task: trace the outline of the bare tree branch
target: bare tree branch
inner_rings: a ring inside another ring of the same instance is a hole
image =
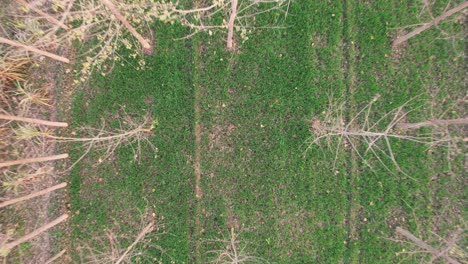
[[[448,11],[437,17],[430,22],[426,23],[420,27],[409,33],[398,38],[393,42],[393,46],[396,46],[404,42],[417,35],[433,26],[437,24],[446,18],[462,10],[467,7],[468,7],[468,2],[465,2],[454,8]]]
[[[0,38],[0,43],[6,44],[12,46],[18,47],[35,53],[41,55],[48,57],[52,59],[66,63],[67,63],[71,62],[67,58],[54,54],[41,50],[38,49],[34,47],[22,44],[18,42],[14,41],[1,37]]]
[[[65,249],[63,250],[53,257],[48,260],[45,264],[50,264],[52,263],[59,258],[64,254],[65,254],[66,250]]]
[[[4,244],[0,249],[0,255],[7,255],[10,250],[23,243],[37,236],[58,224],[62,222],[68,218],[68,214],[65,214],[51,222],[16,240],[10,243]]]
[[[139,241],[143,239],[146,235],[147,234],[153,230],[153,223],[151,223],[145,227],[139,234],[135,240],[126,250],[121,256],[115,263],[115,264],[119,264],[124,260],[127,255],[139,242]]]
[[[63,122],[56,122],[43,120],[31,118],[15,116],[0,114],[0,119],[15,121],[19,121],[23,122],[32,123],[40,125],[43,125],[57,127],[67,127],[68,125],[67,123]]]
[[[63,183],[59,184],[43,190],[35,192],[31,194],[17,198],[11,199],[2,203],[0,203],[0,208],[6,207],[6,206],[14,204],[20,202],[24,201],[40,196],[47,194],[54,191],[58,189],[64,188],[67,184],[68,183]]]
[[[231,50],[233,47],[233,41],[234,27],[234,23],[236,19],[237,13],[237,8],[238,0],[231,0],[231,12],[228,24],[228,31],[227,44],[227,48]]]
[[[435,120],[427,121],[415,123],[400,123],[396,125],[396,128],[403,129],[417,129],[422,127],[435,126],[459,125],[461,125],[468,124],[468,117],[464,117],[464,118],[453,119],[445,120],[439,120],[441,119]]]
[[[143,48],[147,49],[151,48],[151,46],[148,41],[141,36],[128,22],[120,12],[113,4],[110,0],[101,0],[102,3],[114,14],[117,19],[121,21],[123,25],[127,28],[134,37],[138,39],[138,41],[142,44]]]
[[[1,162],[0,164],[0,168],[10,166],[23,164],[39,162],[53,161],[56,160],[68,158],[68,154],[62,154],[58,155],[55,155],[46,157],[30,158],[26,159],[9,161]]]
[[[408,239],[415,243],[415,244],[421,248],[426,250],[435,256],[439,256],[444,258],[448,263],[455,264],[460,264],[459,262],[453,259],[446,255],[442,255],[440,251],[432,247],[426,243],[422,240],[416,237],[408,231],[400,227],[397,227],[396,230],[399,233],[404,236]]]

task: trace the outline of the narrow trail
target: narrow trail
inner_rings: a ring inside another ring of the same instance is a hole
[[[201,177],[202,173],[201,166],[201,139],[202,135],[201,118],[201,111],[200,102],[201,98],[200,75],[201,61],[199,57],[198,48],[201,45],[195,40],[193,41],[194,59],[193,57],[194,65],[193,79],[194,91],[194,136],[195,146],[193,167],[194,165],[194,177],[195,175],[194,186],[195,199],[194,210],[194,224],[192,232],[192,239],[191,237],[193,252],[191,258],[195,263],[201,263],[200,247],[201,243],[199,236],[201,229],[201,224],[200,217],[202,210],[201,200],[203,196],[203,192],[201,186]]]
[[[357,112],[354,97],[356,86],[356,75],[354,70],[356,62],[356,52],[354,30],[354,21],[352,5],[349,0],[343,0],[343,45],[342,50],[344,58],[344,73],[345,93],[347,100],[346,108],[347,116],[344,116],[348,121],[352,119]],[[360,205],[359,191],[357,189],[357,184],[359,180],[359,166],[358,157],[354,151],[349,152],[350,157],[349,162],[346,166],[348,171],[348,188],[347,192],[348,200],[348,210],[346,220],[348,236],[347,243],[348,250],[344,257],[347,263],[359,263],[359,249],[357,244],[356,244],[359,239],[358,222],[358,217]]]

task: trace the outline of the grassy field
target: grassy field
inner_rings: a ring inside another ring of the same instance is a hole
[[[429,239],[431,231],[447,237],[454,226],[463,222],[464,209],[456,207],[463,200],[462,161],[448,157],[449,149],[436,149],[402,140],[389,141],[401,171],[387,157],[379,157],[381,162],[369,151],[361,157],[349,146],[339,147],[337,140],[331,143],[332,149],[309,144],[312,133],[309,129],[311,120],[322,119],[335,110],[329,102],[343,106],[342,119],[346,124],[376,96],[380,95],[368,117],[373,123],[414,97],[407,107],[415,110],[407,115],[410,122],[422,121],[436,117],[453,118],[465,115],[455,103],[465,94],[463,47],[458,39],[448,39],[449,35],[463,30],[463,26],[451,20],[421,34],[396,50],[391,47],[391,40],[407,26],[431,20],[421,1],[348,1],[292,1],[286,18],[279,12],[263,13],[256,18],[256,26],[279,24],[281,29],[256,29],[236,52],[225,51],[224,34],[216,33],[212,36],[200,34],[184,40],[173,41],[188,34],[185,28],[176,25],[154,24],[156,37],[154,54],[146,58],[147,70],[135,71],[131,60],[125,65],[116,65],[110,76],[95,76],[86,88],[74,94],[72,122],[75,128],[85,125],[98,127],[102,119],[115,128],[124,111],[137,120],[149,112],[159,122],[150,139],[157,152],[144,145],[142,154],[136,162],[131,146],[121,147],[107,160],[95,166],[100,154],[94,151],[74,168],[69,178],[70,208],[73,215],[68,228],[61,238],[74,248],[87,244],[104,248],[95,238],[105,236],[105,230],[130,236],[122,239],[124,248],[131,243],[139,230],[141,214],[146,210],[153,214],[160,229],[150,236],[155,247],[142,249],[148,256],[140,256],[146,264],[158,259],[165,263],[206,263],[221,256],[219,252],[232,253],[227,246],[235,234],[238,253],[261,261],[277,263],[417,263],[430,257],[425,253],[403,254],[399,252],[419,250],[409,244],[396,242],[395,226],[401,226],[424,239]],[[430,7],[435,16],[442,13],[448,1],[443,0]],[[74,150],[73,158],[77,159],[84,149]],[[364,153],[366,146],[357,143],[356,148]],[[75,250],[74,260],[79,261],[79,250]]]

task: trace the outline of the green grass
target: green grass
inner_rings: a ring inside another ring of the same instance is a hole
[[[224,49],[224,35],[217,33],[211,37],[201,34],[180,42],[172,39],[188,33],[178,26],[156,25],[157,39],[154,54],[146,59],[148,67],[144,72],[125,66],[117,66],[109,77],[95,77],[86,89],[76,93],[73,111],[73,126],[97,125],[102,117],[111,125],[122,109],[138,118],[149,112],[160,122],[150,140],[160,150],[156,153],[145,152],[140,163],[134,161],[131,147],[123,147],[116,152],[112,160],[95,168],[91,166],[98,156],[94,152],[75,167],[70,178],[70,200],[73,217],[70,222],[69,243],[76,245],[102,233],[105,228],[136,235],[140,211],[150,206],[164,226],[156,244],[166,251],[163,255],[157,250],[147,252],[152,256],[177,263],[206,263],[209,259],[208,251],[222,249],[225,245],[213,241],[227,238],[231,226],[240,225],[240,238],[248,254],[277,263],[392,263],[402,260],[406,263],[418,263],[420,254],[403,259],[395,254],[403,249],[403,245],[392,241],[395,226],[402,226],[424,239],[436,223],[438,205],[444,196],[457,201],[461,197],[437,191],[441,185],[432,181],[433,176],[440,173],[437,158],[429,153],[426,147],[402,141],[392,141],[392,147],[401,168],[416,180],[410,179],[391,166],[392,172],[385,169],[370,155],[364,157],[375,166],[372,171],[350,150],[333,151],[305,144],[311,134],[308,128],[310,119],[323,116],[331,97],[346,102],[345,119],[349,120],[378,93],[382,96],[371,116],[374,121],[412,97],[420,96],[411,106],[421,109],[410,114],[409,119],[414,121],[430,119],[428,86],[441,87],[439,96],[463,91],[460,66],[463,61],[455,60],[456,52],[449,41],[436,39],[441,33],[435,28],[412,39],[397,59],[392,50],[391,40],[397,28],[419,23],[420,1],[381,1],[369,3],[358,1],[296,1],[291,4],[285,29],[257,29],[235,54]],[[195,199],[194,184],[195,121],[201,123],[201,199]],[[259,25],[271,23],[278,16],[266,13],[256,18]],[[444,23],[440,26],[447,31],[461,30],[455,25]],[[195,100],[199,100],[200,112],[195,114]],[[80,150],[73,152],[74,159],[80,156]],[[334,171],[332,165],[335,157],[337,161]],[[439,13],[443,3],[434,11]]]
[[[193,172],[188,162],[193,150],[192,133],[193,114],[191,101],[193,101],[190,72],[190,50],[185,48],[186,42],[175,42],[171,39],[186,32],[180,29],[171,29],[160,25],[156,27],[161,36],[155,49],[155,56],[149,61],[147,71],[136,71],[130,67],[117,65],[111,78],[97,77],[91,81],[88,88],[79,93],[75,99],[74,116],[76,126],[86,124],[97,125],[103,117],[109,124],[122,114],[121,107],[129,114],[136,118],[141,117],[148,112],[157,119],[159,124],[150,138],[151,142],[160,149],[156,154],[146,149],[139,163],[134,160],[132,149],[128,146],[117,150],[111,162],[106,162],[95,169],[90,169],[88,165],[93,163],[96,154],[92,153],[83,163],[79,163],[72,172],[70,192],[71,196],[72,212],[79,211],[79,215],[75,215],[72,220],[72,239],[81,242],[99,233],[106,228],[114,228],[117,224],[120,231],[133,236],[137,235],[141,213],[148,206],[157,216],[156,222],[162,226],[167,225],[166,234],[159,245],[178,263],[186,261],[188,254],[188,236],[191,219],[191,209],[188,202],[192,195]],[[81,232],[85,225],[91,232]],[[97,182],[97,178],[103,178],[102,182]],[[82,153],[76,152],[75,159]]]

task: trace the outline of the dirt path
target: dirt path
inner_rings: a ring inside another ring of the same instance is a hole
[[[343,16],[344,20],[343,31],[343,45],[342,50],[345,62],[344,71],[344,79],[346,90],[346,97],[350,99],[347,100],[346,111],[348,114],[345,118],[350,121],[357,112],[354,98],[354,94],[356,87],[356,75],[354,69],[356,63],[355,59],[356,53],[354,30],[354,25],[352,5],[349,0],[343,0]],[[344,258],[348,259],[348,263],[359,263],[359,249],[357,244],[356,244],[359,239],[358,222],[360,203],[359,192],[357,189],[357,183],[359,175],[359,158],[353,150],[349,154],[350,158],[347,165],[348,175],[348,182],[349,182],[347,190],[348,202],[348,210],[346,220],[348,236],[347,245],[348,250]]]
[[[193,60],[195,65],[193,74],[194,92],[194,138],[195,142],[194,159],[193,165],[195,178],[194,183],[195,202],[194,205],[194,224],[192,232],[192,239],[191,237],[193,252],[191,258],[196,263],[201,263],[200,250],[201,242],[199,238],[199,235],[202,228],[201,225],[200,217],[202,210],[201,198],[202,200],[203,194],[201,184],[201,177],[202,173],[201,166],[201,139],[202,135],[201,116],[201,111],[200,102],[201,98],[200,73],[201,63],[198,52],[200,44],[195,39],[193,43],[194,56]]]

